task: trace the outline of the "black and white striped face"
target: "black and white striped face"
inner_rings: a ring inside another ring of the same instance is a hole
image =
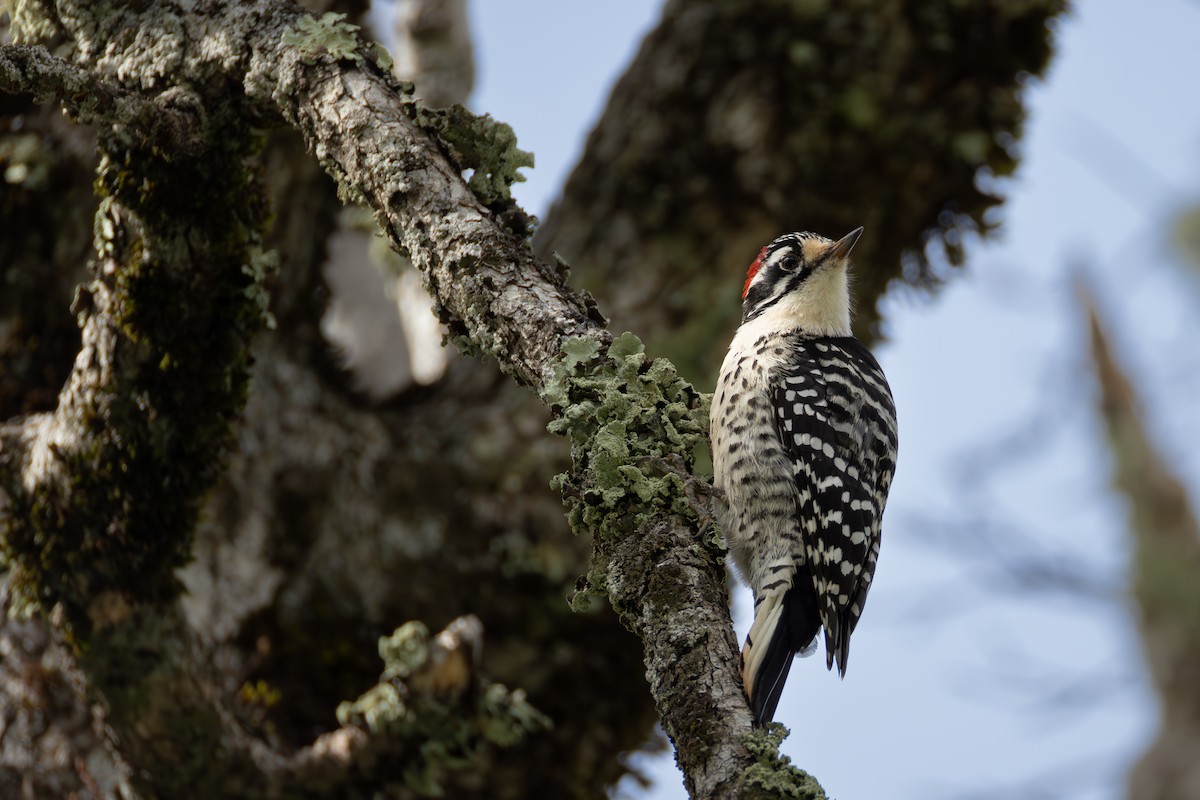
[[[858,228],[836,242],[809,231],[785,234],[764,247],[748,271],[743,293],[743,324],[770,311],[791,315],[810,322],[818,322],[820,327],[839,328],[837,332],[820,330],[812,332],[841,334],[840,319],[849,315],[849,298],[846,275],[849,254],[864,229]]]

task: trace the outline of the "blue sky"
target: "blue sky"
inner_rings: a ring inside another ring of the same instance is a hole
[[[1200,4],[1186,0],[1096,0],[1060,23],[1058,55],[1046,82],[1029,87],[1030,118],[1020,173],[1006,184],[1000,234],[971,244],[967,266],[933,300],[913,291],[894,292],[883,307],[889,342],[877,349],[894,389],[901,420],[901,457],[887,517],[879,573],[855,641],[855,659],[844,682],[823,670],[823,657],[796,664],[777,717],[793,730],[783,749],[838,798],[984,798],[1037,785],[1053,798],[1108,800],[1123,796],[1125,772],[1156,730],[1156,704],[1143,675],[1136,635],[1119,596],[1126,552],[1124,504],[1109,490],[1109,463],[1097,421],[1082,318],[1074,300],[1072,277],[1080,273],[1094,286],[1117,346],[1142,393],[1150,427],[1172,463],[1200,497],[1200,416],[1194,399],[1200,396],[1200,281],[1171,250],[1168,233],[1175,214],[1200,200],[1200,113],[1192,77],[1200,74]],[[472,14],[480,73],[472,106],[511,124],[538,164],[516,193],[527,209],[543,215],[568,173],[616,78],[657,16],[659,4],[621,0],[592,4],[531,0],[474,0]],[[1118,591],[1107,598],[1030,591],[1010,584],[993,551],[972,538],[983,529],[1002,547],[1025,537]],[[644,763],[658,781],[647,796],[667,800],[686,796],[669,756]],[[745,631],[748,597],[739,598],[737,623]],[[995,453],[1015,450],[1020,456],[996,465]]]

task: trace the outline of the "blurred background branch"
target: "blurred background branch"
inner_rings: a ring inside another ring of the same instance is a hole
[[[1146,661],[1159,694],[1162,721],[1159,734],[1130,777],[1130,797],[1136,800],[1200,797],[1200,682],[1195,665],[1200,664],[1200,528],[1187,490],[1162,458],[1141,421],[1141,405],[1135,389],[1116,360],[1091,290],[1082,281],[1079,286],[1080,304],[1087,315],[1101,411],[1113,456],[1115,484],[1127,499],[1131,532],[1134,538],[1131,589]]]

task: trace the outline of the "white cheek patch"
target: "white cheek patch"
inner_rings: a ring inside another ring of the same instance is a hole
[[[799,329],[813,336],[847,336],[851,334],[850,319],[850,303],[847,270],[844,264],[822,266],[800,287],[766,309],[754,322],[768,329],[788,330]]]

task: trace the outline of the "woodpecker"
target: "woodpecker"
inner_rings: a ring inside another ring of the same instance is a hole
[[[755,615],[742,652],[742,679],[757,726],[771,722],[794,656],[813,654],[823,627],[827,666],[845,676],[850,638],[861,615],[874,574],[880,546],[880,525],[897,455],[897,429],[894,403],[886,378],[874,357],[850,332],[849,255],[862,232],[861,227],[835,242],[807,231],[783,235],[764,247],[750,266],[744,287],[742,320],[723,363],[712,403],[710,423],[715,485],[727,499],[721,514],[733,563],[753,591]]]

